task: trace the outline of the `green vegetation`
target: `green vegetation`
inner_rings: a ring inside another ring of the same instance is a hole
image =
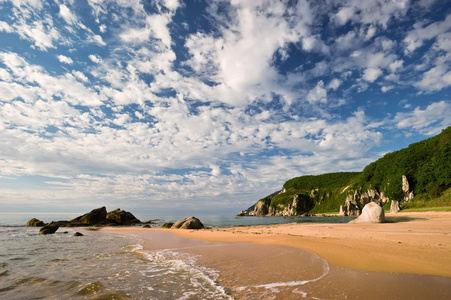
[[[315,176],[311,175],[298,177],[288,180],[283,186],[285,192],[280,194],[275,193],[260,200],[266,202],[273,211],[280,212],[293,203],[294,196],[298,195],[304,204],[304,208],[310,213],[322,213],[336,211],[340,205],[344,205],[347,196],[358,191],[366,191],[370,190],[380,193],[392,200],[400,201],[402,208],[408,210],[423,208],[427,209],[438,208],[446,210],[451,208],[451,127],[447,127],[439,134],[426,140],[412,144],[407,148],[387,154],[380,159],[370,164],[361,172],[352,172],[330,173]],[[405,203],[405,193],[402,188],[402,176],[407,178],[409,185],[409,192],[413,191],[415,198]],[[385,211],[391,209],[388,201],[384,207]]]
[[[354,186],[363,186],[363,188],[375,188],[385,192],[384,194],[391,199],[398,200],[403,199],[402,182],[402,175],[406,176],[409,182],[410,190],[413,190],[415,195],[426,194],[433,198],[437,197],[446,189],[451,186],[451,126],[438,135],[426,140],[411,145],[407,148],[387,154],[380,159],[368,165],[363,171]]]

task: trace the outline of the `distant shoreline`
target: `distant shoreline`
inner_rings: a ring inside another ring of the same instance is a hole
[[[126,232],[141,231],[166,231],[182,237],[217,242],[227,242],[250,243],[265,245],[278,245],[301,249],[314,253],[327,260],[330,265],[366,271],[388,272],[431,275],[451,277],[451,212],[409,212],[407,213],[387,214],[387,218],[394,220],[388,223],[372,224],[295,223],[218,229],[196,230],[148,229],[132,227],[118,228],[105,228],[101,230]]]

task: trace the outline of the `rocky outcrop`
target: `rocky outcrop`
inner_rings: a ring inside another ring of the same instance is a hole
[[[205,228],[201,221],[198,219],[194,217],[190,217],[176,222],[171,226],[171,229],[203,229]]]
[[[89,225],[96,225],[105,221],[106,219],[107,211],[105,206],[103,206],[103,207],[95,209],[90,212],[76,218],[70,221],[70,222],[75,223],[81,223]]]
[[[118,224],[119,225],[133,225],[141,223],[141,221],[136,218],[132,213],[122,210],[118,208],[118,209],[115,210],[107,213],[106,215],[106,219],[111,222],[112,221]]]
[[[74,227],[97,226],[112,226],[123,225],[128,226],[137,224],[141,223],[132,213],[118,209],[115,210],[108,213],[105,207],[101,207],[93,210],[91,212],[87,213],[69,221],[53,221],[46,225],[54,227]],[[39,225],[31,225],[34,224],[41,224],[45,225],[44,223],[34,218],[27,223],[27,226],[41,226]]]
[[[378,204],[374,202],[370,202],[363,207],[362,213],[358,218],[350,222],[351,223],[381,223],[385,222],[385,216],[383,208]]]
[[[27,222],[26,225],[26,226],[31,227],[42,227],[46,225],[44,222],[35,218],[33,218]]]
[[[365,205],[371,202],[374,202],[382,206],[390,200],[386,197],[385,197],[383,192],[379,192],[373,189],[369,189],[364,192],[363,193],[361,188],[348,195],[345,202],[346,208],[346,214],[349,216],[359,216],[362,212]]]
[[[390,213],[396,213],[400,210],[400,206],[399,201],[393,200],[391,202],[390,209]]]
[[[408,202],[413,199],[414,196],[413,191],[410,191],[410,186],[407,177],[404,175],[402,175],[402,190],[404,194],[404,199],[402,199],[406,202]]]
[[[58,230],[59,226],[51,225],[47,225],[43,227],[42,227],[39,232],[41,234],[45,234],[43,235],[49,234],[53,234]]]

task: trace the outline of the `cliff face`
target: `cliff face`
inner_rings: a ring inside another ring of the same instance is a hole
[[[239,213],[240,216],[301,216],[310,213],[314,207],[319,207],[325,203],[334,202],[338,198],[345,198],[344,203],[340,205],[340,214],[351,216],[359,216],[367,203],[374,202],[382,206],[391,203],[391,212],[398,212],[400,203],[410,201],[414,196],[413,192],[409,188],[409,184],[406,176],[402,174],[402,190],[404,193],[404,198],[400,200],[391,199],[384,195],[384,192],[376,189],[368,189],[364,190],[362,186],[355,188],[348,186],[342,188],[338,196],[333,193],[324,193],[321,188],[313,189],[307,194],[298,194],[290,195],[290,190],[282,189],[281,192],[268,196],[258,201],[257,203],[246,210]],[[287,203],[277,201],[277,196],[282,196],[287,193],[291,200]]]

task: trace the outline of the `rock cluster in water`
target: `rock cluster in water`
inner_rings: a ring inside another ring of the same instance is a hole
[[[132,214],[132,213],[119,209],[107,212],[105,205],[103,207],[95,209],[90,212],[73,219],[69,221],[53,221],[47,224],[40,220],[34,218],[27,222],[26,226],[38,227],[42,227],[39,232],[42,234],[52,234],[56,232],[59,227],[75,227],[98,226],[116,226],[123,225],[128,226],[143,223]]]

